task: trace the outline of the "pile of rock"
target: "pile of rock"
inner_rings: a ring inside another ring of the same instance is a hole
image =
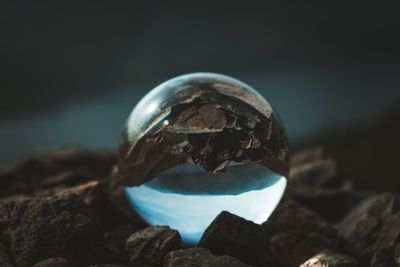
[[[324,157],[320,148],[303,151],[293,156],[288,188],[283,200],[267,222],[258,225],[227,212],[222,212],[209,226],[197,247],[186,247],[182,243],[178,232],[165,226],[147,226],[131,209],[124,196],[110,181],[115,172],[116,157],[114,153],[94,151],[75,148],[38,154],[20,164],[0,170],[0,266],[36,267],[53,266],[168,266],[172,267],[183,266],[300,266],[304,267],[317,266],[349,267],[358,266],[400,266],[400,197],[391,193],[377,194],[353,189],[350,181],[341,176],[334,160]]]

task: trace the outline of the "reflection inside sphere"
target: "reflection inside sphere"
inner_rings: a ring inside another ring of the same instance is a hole
[[[178,230],[184,242],[192,244],[198,243],[204,230],[221,211],[225,210],[256,223],[261,223],[267,220],[281,198],[285,189],[289,155],[287,135],[279,119],[267,101],[257,92],[247,85],[235,79],[223,75],[207,73],[196,73],[177,77],[160,85],[148,93],[136,106],[129,117],[121,138],[119,150],[119,161],[120,179],[126,185],[125,192],[133,208],[147,222],[154,225],[167,225]]]

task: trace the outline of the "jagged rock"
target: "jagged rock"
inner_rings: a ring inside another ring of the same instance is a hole
[[[22,267],[27,266],[31,266],[41,260],[56,256],[66,258],[73,266],[80,266],[94,263],[101,258],[104,253],[103,233],[102,228],[92,215],[87,206],[79,199],[75,196],[71,195],[38,199],[30,199],[17,202],[0,203],[0,226],[4,241],[17,265]]]
[[[103,178],[108,175],[112,167],[116,162],[116,154],[104,151],[93,151],[80,148],[68,148],[52,151],[38,153],[19,164],[9,167],[0,169],[0,198],[11,196],[15,194],[25,194],[29,196],[48,196],[58,190],[90,180]]]
[[[129,224],[136,230],[145,226],[145,225],[134,212],[132,208],[126,209],[124,205],[120,205],[120,201],[128,201],[123,194],[116,196],[117,192],[111,191],[108,187],[108,185],[103,182],[97,181],[90,181],[67,189],[58,193],[59,195],[72,194],[76,195],[89,206],[91,210],[99,219],[102,225],[106,231],[113,231],[113,229],[120,226]]]
[[[356,190],[349,188],[341,188],[299,187],[289,187],[285,193],[302,205],[310,209],[329,222],[336,222],[340,220],[353,208],[362,201],[371,196],[372,196],[372,193],[363,191]]]
[[[392,248],[388,248],[384,249],[381,249],[375,252],[374,253],[372,257],[370,266],[373,267],[395,267],[396,265],[394,256],[394,252]]]
[[[316,161],[322,158],[324,153],[324,149],[321,147],[312,147],[314,148],[305,149],[292,154],[290,160],[290,164],[291,168],[294,168],[300,165],[302,165]]]
[[[400,230],[399,226],[400,222],[400,197],[393,194],[386,193],[384,194],[377,195],[363,201],[346,216],[338,225],[338,230],[341,235],[349,244],[356,254],[363,259],[367,259],[371,257],[373,253],[379,250],[389,248],[394,249],[400,239]]]
[[[219,214],[205,231],[200,241],[200,245],[208,249],[216,255],[222,255],[227,254],[239,259],[244,262],[256,266],[264,266],[269,257],[265,244],[266,244],[266,235],[262,230],[261,226],[225,211],[224,211]]]
[[[337,234],[336,230],[319,216],[315,213],[308,209],[300,205],[294,201],[287,198],[282,200],[282,201],[275,210],[270,217],[262,226],[265,231],[272,233],[279,233],[292,231],[296,231],[300,233],[317,233],[325,239],[329,241],[330,243],[335,244],[337,240]]]
[[[130,236],[126,241],[126,248],[129,254],[130,258],[130,262],[134,263],[136,262],[157,265],[161,265],[165,254],[173,250],[177,249],[181,242],[180,234],[175,230],[165,226],[151,226],[136,232]]]
[[[400,267],[400,242],[396,247],[394,255],[395,257],[395,261],[398,267]]]
[[[110,264],[106,264],[92,265],[88,267],[154,267],[154,265],[150,265],[139,263],[132,263],[134,264],[124,265]]]
[[[272,237],[270,239],[270,249],[275,258],[282,264],[288,266],[297,266],[305,261],[320,251],[327,248],[336,248],[338,239],[336,230],[315,213],[290,199],[284,199],[278,206],[269,219],[262,226],[265,232],[269,233]]]
[[[174,251],[167,254],[164,259],[164,267],[184,267],[188,266],[213,267],[250,267],[250,266],[228,255],[218,256],[213,255],[210,251],[204,248],[196,247],[197,248],[192,248]]]
[[[333,251],[329,250],[323,250],[301,265],[300,267],[356,267],[358,266],[358,262],[350,257],[346,255],[337,253]]]
[[[332,159],[326,158],[328,159],[320,159],[307,163],[293,167],[291,169],[289,177],[289,182],[291,185],[298,186],[327,187],[335,187],[340,186],[343,182],[343,180],[337,176],[337,166],[336,162]]]
[[[69,267],[71,266],[69,262],[65,259],[63,258],[59,258],[53,257],[55,258],[51,258],[44,260],[43,260],[39,262],[32,266],[35,267]]]
[[[104,234],[104,238],[106,245],[106,246],[112,257],[114,263],[121,263],[128,262],[129,260],[129,255],[125,245],[127,239],[134,231],[132,226],[128,224],[129,225],[122,225],[116,228],[111,232],[108,232]]]
[[[12,260],[9,256],[6,248],[4,244],[0,241],[0,266],[6,267],[10,267],[15,266],[12,264]]]
[[[270,241],[270,247],[271,251],[274,256],[279,262],[285,266],[298,266],[305,261],[320,251],[324,249],[333,247],[331,242],[322,236],[317,233],[302,233],[295,231],[287,231],[289,232],[284,232],[273,235]]]

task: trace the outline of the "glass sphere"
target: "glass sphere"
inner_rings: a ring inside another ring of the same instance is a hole
[[[195,73],[176,77],[161,84],[148,93],[135,107],[129,117],[121,137],[119,149],[119,177],[125,186],[125,192],[133,208],[144,220],[153,225],[167,225],[178,230],[184,242],[191,244],[197,244],[205,229],[220,212],[224,210],[257,223],[266,221],[280,200],[286,187],[286,179],[289,169],[289,152],[287,135],[277,115],[268,102],[255,90],[240,81],[224,75],[209,73]]]

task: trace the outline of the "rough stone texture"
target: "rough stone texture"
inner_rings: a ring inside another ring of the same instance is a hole
[[[266,241],[266,235],[261,226],[225,211],[218,215],[206,230],[201,238],[200,245],[208,249],[216,255],[222,255],[227,254],[239,259],[246,263],[256,266],[264,266],[268,260],[268,252],[265,247]]]
[[[290,164],[291,168],[292,169],[305,164],[316,161],[323,158],[324,153],[324,149],[321,147],[314,147],[310,148],[304,149],[295,153],[292,153],[290,160]]]
[[[58,258],[54,257],[55,258],[50,258],[39,262],[32,266],[35,267],[72,267],[68,261],[66,259],[62,258]]]
[[[6,248],[4,244],[0,241],[0,266],[9,267],[13,267],[12,260],[9,256]]]
[[[314,255],[318,252],[324,249],[333,247],[330,241],[326,239],[322,236],[317,233],[309,233],[307,234],[296,231],[290,231],[288,232],[284,232],[273,235],[270,241],[270,248],[273,255],[279,262],[285,266],[298,266],[305,261]]]
[[[218,256],[213,255],[208,249],[198,247],[194,248],[173,251],[167,254],[164,259],[164,267],[185,267],[189,266],[210,267],[250,267],[250,266],[228,255]]]
[[[125,245],[127,239],[134,231],[132,226],[128,224],[129,225],[122,225],[116,228],[111,232],[106,232],[104,235],[104,239],[108,250],[111,255],[111,257],[115,263],[121,263],[128,262],[129,260],[129,255]]]
[[[395,249],[394,255],[395,257],[395,261],[398,267],[400,267],[400,242]]]
[[[300,267],[356,267],[358,266],[358,262],[350,257],[346,256],[347,255],[340,254],[330,250],[323,250],[301,265]]]
[[[353,207],[366,198],[372,195],[372,193],[353,189],[351,180],[344,178],[338,171],[337,162],[330,158],[323,158],[323,150],[319,147],[303,151],[294,154],[291,160],[291,168],[286,195],[290,197],[306,207],[312,210],[331,223],[335,223],[343,218]]]
[[[108,175],[112,165],[116,163],[116,154],[103,151],[93,151],[80,148],[68,148],[58,150],[38,153],[19,164],[5,168],[0,168],[0,198],[18,194],[25,194],[29,196],[42,195],[45,193],[39,191],[48,189],[48,195],[54,191],[92,179],[99,179]]]
[[[132,207],[125,207],[124,205],[120,205],[121,197],[125,197],[122,192],[113,191],[109,188],[105,181],[89,181],[64,190],[58,193],[60,195],[71,194],[75,194],[87,204],[100,221],[105,230],[111,231],[115,228],[128,223],[132,225],[132,228],[138,229],[144,227],[145,225],[139,221],[138,216],[133,211]]]
[[[117,181],[118,170],[115,166],[115,153],[77,149],[63,149],[59,151],[42,153],[33,156],[22,163],[8,168],[0,168],[0,266],[31,266],[41,261],[57,267],[53,257],[61,257],[70,262],[70,266],[106,266],[153,267],[162,264],[164,252],[160,252],[160,247],[166,247],[176,233],[172,234],[146,234],[140,230],[147,226],[133,211]],[[226,213],[210,226],[213,243],[222,252],[213,254],[203,248],[184,249],[171,253],[171,266],[236,266],[244,266],[244,259],[240,262],[235,258],[248,257],[248,262],[256,266],[292,267],[304,264],[315,264],[307,266],[325,266],[320,262],[331,259],[326,255],[315,261],[315,256],[322,250],[330,249],[352,257],[360,262],[360,266],[400,267],[400,197],[392,194],[381,194],[355,189],[349,181],[342,176],[342,165],[336,167],[341,170],[334,175],[328,169],[337,164],[323,158],[322,148],[305,150],[292,156],[291,165],[298,178],[289,179],[284,199],[267,222],[263,224],[259,235],[259,226],[233,215]],[[132,250],[126,248],[126,239],[135,233],[141,238],[134,238]],[[179,249],[179,245],[172,245],[167,251]],[[132,255],[137,255],[135,262],[128,263]]]
[[[395,267],[396,265],[395,259],[394,256],[394,252],[392,248],[384,248],[386,249],[381,249],[375,252],[374,253],[371,260],[371,267]]]
[[[124,265],[108,264],[104,264],[92,265],[88,267],[154,267],[154,265],[150,265],[139,263],[132,263],[134,264]]]
[[[338,230],[342,237],[346,240],[357,255],[366,260],[371,257],[373,253],[379,250],[389,248],[394,249],[400,240],[400,197],[393,194],[380,194],[367,199],[362,202],[347,215],[338,225]]]
[[[330,222],[335,223],[339,221],[355,206],[373,194],[373,193],[351,189],[351,186],[342,188],[331,188],[309,187],[295,187],[289,185],[286,194],[299,203],[313,211],[324,219]]]
[[[336,162],[332,159],[319,159],[314,161],[292,167],[289,176],[290,182],[294,185],[311,186],[328,187],[337,186],[343,181],[337,177],[337,167]]]
[[[173,250],[177,249],[181,241],[178,231],[169,228],[164,226],[151,226],[136,232],[130,236],[126,241],[126,247],[130,257],[130,262],[135,263],[135,262],[151,264],[157,265],[161,265],[165,254]]]
[[[277,208],[267,222],[263,224],[263,230],[271,236],[269,243],[270,249],[275,259],[285,266],[297,266],[305,261],[320,251],[327,248],[336,248],[338,241],[336,230],[315,213],[290,199],[284,199]]]
[[[263,228],[267,231],[274,233],[279,233],[291,231],[297,231],[303,233],[317,233],[322,236],[333,244],[335,244],[337,240],[337,233],[335,229],[329,224],[319,216],[315,213],[290,199],[283,199],[271,216],[263,225]]]
[[[164,87],[177,89],[176,94],[166,88],[166,95],[162,98],[159,106],[151,114],[139,113],[136,108],[130,116],[129,121],[141,121],[144,117],[146,122],[138,126],[133,123],[127,123],[120,139],[119,156],[119,166],[123,183],[128,186],[136,186],[144,183],[152,179],[162,172],[179,164],[188,162],[200,165],[208,172],[221,172],[226,171],[226,166],[231,162],[243,162],[256,161],[267,166],[274,171],[286,176],[289,168],[288,164],[289,156],[287,135],[269,104],[242,84],[236,84],[232,80],[216,79],[212,77],[194,79],[189,78],[175,80],[173,84]],[[149,97],[138,104],[139,108],[148,104]],[[167,117],[167,123],[162,122]]]
[[[38,199],[25,200],[17,202],[0,203],[0,226],[5,244],[9,247],[10,252],[15,262],[19,266],[31,266],[39,261],[56,255],[64,258],[71,262],[74,266],[80,266],[95,262],[104,254],[103,233],[102,228],[90,212],[87,206],[75,196],[71,195]]]

